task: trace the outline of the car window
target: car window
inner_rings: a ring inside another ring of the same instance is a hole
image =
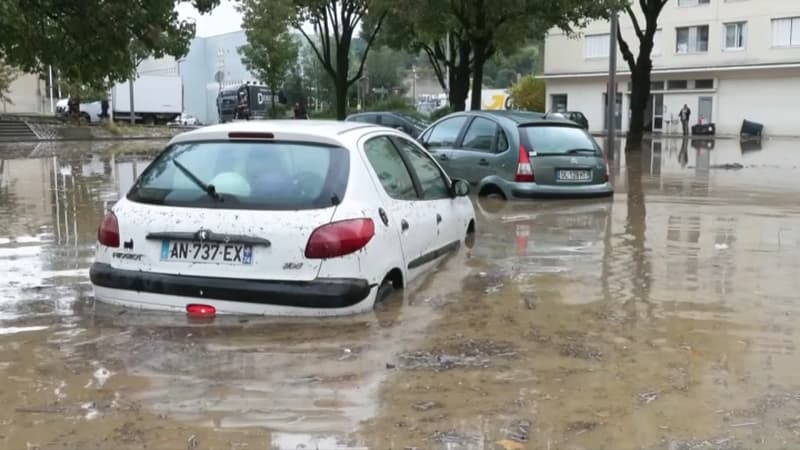
[[[495,122],[481,117],[476,117],[470,124],[467,130],[461,146],[463,149],[491,152],[493,151],[493,146],[497,131],[497,126]]]
[[[497,141],[496,150],[499,153],[508,150],[509,144],[506,133],[504,132],[502,128],[498,127]]]
[[[377,117],[378,116],[369,114],[370,115],[361,115],[353,117],[349,120],[353,121],[365,123],[370,123],[374,124],[377,123]]]
[[[431,131],[426,141],[429,147],[449,147],[454,146],[462,128],[467,120],[467,116],[461,116],[444,120],[435,126]]]
[[[432,200],[450,198],[450,189],[442,172],[436,163],[429,157],[427,153],[414,144],[404,139],[397,138],[395,141],[400,149],[409,161],[419,180],[423,193],[423,199],[428,200]]]
[[[535,152],[540,155],[549,154],[566,154],[571,151],[584,150],[593,150],[597,152],[596,144],[591,136],[586,133],[583,129],[576,126],[526,126],[520,128],[520,133],[524,135],[527,139],[529,151]]]
[[[280,142],[212,142],[176,143],[162,153],[143,173],[127,196],[131,201],[161,205],[234,209],[290,210],[325,208],[332,206],[332,198],[343,199],[349,175],[349,152],[343,148],[321,145]],[[223,200],[216,199],[203,189],[210,184]]]
[[[400,200],[414,200],[418,199],[418,195],[416,191],[410,174],[397,149],[387,137],[379,137],[368,140],[364,146],[366,156],[379,179],[385,191],[390,197]]]

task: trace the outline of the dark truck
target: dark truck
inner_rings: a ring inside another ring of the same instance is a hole
[[[217,103],[220,123],[229,122],[233,120],[240,120],[263,119],[267,118],[272,105],[272,101],[276,100],[281,104],[286,105],[286,99],[282,92],[278,92],[273,100],[272,91],[266,86],[248,83],[238,86],[227,87],[218,93]]]

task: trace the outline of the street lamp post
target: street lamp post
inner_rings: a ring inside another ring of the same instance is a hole
[[[613,11],[610,18],[609,57],[608,77],[606,103],[606,117],[607,139],[606,152],[609,158],[613,158],[615,151],[616,125],[616,90],[617,48],[618,16],[617,11]]]

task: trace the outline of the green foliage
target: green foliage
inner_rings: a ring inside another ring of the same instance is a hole
[[[333,81],[335,104],[338,119],[342,120],[347,116],[348,89],[362,77],[365,63],[376,36],[382,25],[384,14],[376,10],[377,0],[292,0],[293,7],[289,19],[292,24],[304,37],[323,68]],[[356,48],[359,54],[357,68],[352,74],[350,62],[354,41],[354,35],[360,24],[365,46],[361,49]],[[377,19],[368,23],[361,24],[362,18],[371,10]],[[305,31],[304,24],[313,26],[314,37]]]
[[[9,91],[11,83],[16,79],[17,75],[17,71],[12,67],[6,64],[0,59],[0,102],[12,104],[14,103],[11,100],[7,95]]]
[[[66,97],[71,98],[79,99],[80,102],[91,102],[103,100],[108,98],[108,92],[109,86],[104,83],[93,83],[87,84],[79,82],[62,79],[61,84],[62,92]]]
[[[524,110],[540,112],[544,112],[545,106],[545,100],[546,86],[545,81],[532,75],[529,75],[522,78],[510,88],[510,96],[515,107]]]
[[[175,10],[176,4],[190,1],[200,12],[209,12],[220,0],[138,0],[134,3],[128,0],[0,0],[0,54],[10,64],[30,73],[44,73],[50,65],[59,70],[64,78],[99,87],[104,83],[125,80],[133,73],[138,62],[149,56],[160,57],[167,54],[179,57],[187,54],[189,42],[196,32],[194,23],[180,20]]]
[[[432,122],[437,120],[453,112],[453,110],[448,106],[434,110],[430,115],[430,119]]]
[[[290,0],[243,0],[237,9],[244,14],[242,26],[247,37],[247,44],[238,49],[242,56],[244,65],[252,72],[274,92],[284,85],[292,68],[297,66],[299,43],[289,31],[291,8]],[[273,117],[278,111],[272,111]]]
[[[365,71],[364,75],[368,77],[369,87],[371,88],[385,89],[389,91],[396,88],[402,88],[403,84],[403,77],[407,69],[410,68],[413,59],[405,52],[392,49],[386,46],[381,46],[370,52],[365,65]]]

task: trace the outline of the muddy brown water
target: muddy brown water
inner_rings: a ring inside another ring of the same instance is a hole
[[[475,202],[480,225],[475,247],[461,251],[408,291],[369,315],[315,320],[224,317],[211,324],[192,324],[183,317],[129,312],[94,303],[87,277],[98,221],[105,207],[125,192],[161,144],[15,146],[0,150],[0,404],[0,448],[319,449],[517,449],[648,448],[679,449],[800,448],[800,361],[796,353],[800,293],[800,150],[797,141],[769,141],[743,147],[737,141],[687,142],[664,140],[649,142],[639,154],[618,152],[613,162],[617,193],[613,199],[506,203],[494,201]]]

